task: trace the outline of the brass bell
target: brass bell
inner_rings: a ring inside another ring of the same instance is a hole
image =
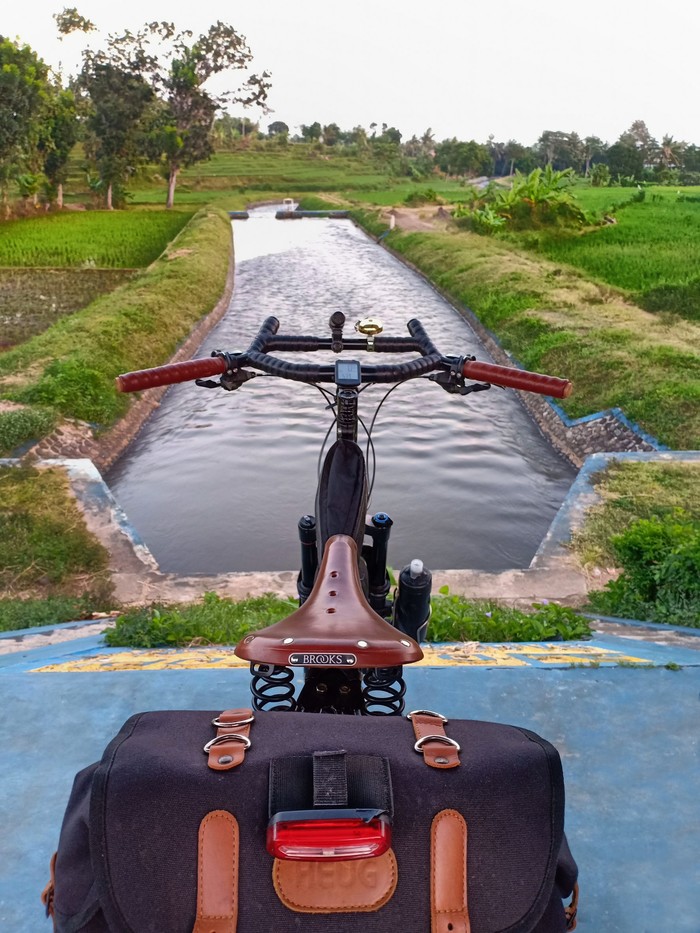
[[[370,318],[366,318],[359,321],[355,324],[355,330],[360,333],[369,336],[375,336],[383,332],[383,324],[376,319]]]

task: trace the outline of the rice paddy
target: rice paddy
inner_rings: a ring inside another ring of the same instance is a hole
[[[123,212],[91,211],[54,214],[33,218],[8,221],[0,225],[0,267],[70,268],[79,269],[132,269],[145,267],[158,258],[167,245],[180,231],[192,216],[191,212]]]
[[[83,269],[78,271],[62,269],[7,269],[0,269],[0,350],[16,345],[45,330],[62,317],[83,308],[100,295],[108,293],[132,277],[135,273],[131,270],[103,269]]]

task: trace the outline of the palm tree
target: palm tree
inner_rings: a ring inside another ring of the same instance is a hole
[[[687,146],[687,142],[675,140],[671,135],[667,134],[663,136],[661,143],[657,146],[655,153],[655,160],[660,167],[667,168],[679,167],[682,162],[682,155]]]

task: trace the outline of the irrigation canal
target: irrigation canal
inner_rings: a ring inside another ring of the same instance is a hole
[[[257,378],[234,393],[183,384],[170,389],[155,414],[106,477],[113,492],[165,572],[216,573],[257,570],[289,570],[298,566],[297,520],[313,510],[319,451],[331,419],[322,397],[313,387],[271,378]],[[418,556],[434,569],[469,568],[490,571],[527,567],[573,479],[575,471],[546,442],[513,393],[497,390],[453,398],[433,383],[417,379],[396,389],[381,409],[373,434],[377,466],[371,509],[387,511],[394,520],[389,558],[395,568]],[[279,222],[274,207],[252,210],[249,220],[233,222],[236,268],[234,295],[229,310],[197,354],[206,357],[212,349],[244,350],[263,319],[273,313],[281,322],[280,333],[324,334],[332,311],[344,311],[347,331],[362,317],[380,318],[386,334],[407,334],[405,322],[417,316],[441,352],[490,359],[466,321],[427,284],[347,220],[309,219]],[[386,389],[375,385],[361,394],[361,414],[368,425]]]

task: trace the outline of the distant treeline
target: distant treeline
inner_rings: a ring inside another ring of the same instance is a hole
[[[103,50],[84,49],[80,73],[65,83],[30,47],[0,36],[0,196],[4,217],[10,216],[12,198],[31,204],[61,205],[71,155],[80,141],[86,185],[107,208],[124,201],[128,183],[143,164],[157,164],[167,182],[166,206],[172,206],[179,171],[209,159],[216,149],[297,145],[328,154],[337,152],[372,161],[387,175],[425,179],[438,172],[451,177],[504,176],[549,166],[554,170],[572,169],[597,184],[634,184],[647,180],[670,184],[700,184],[700,148],[667,135],[659,142],[652,138],[643,120],[636,120],[611,146],[596,136],[580,137],[574,132],[544,130],[533,147],[511,139],[504,142],[448,139],[437,142],[431,129],[405,140],[400,130],[385,123],[343,130],[336,124],[304,123],[294,135],[282,120],[274,120],[263,131],[257,122],[225,112],[232,106],[264,105],[270,86],[269,73],[249,74],[252,55],[244,39],[233,28],[219,22],[197,38],[187,31],[178,32],[173,24],[153,22],[134,33],[108,36]],[[207,80],[217,73],[243,71],[246,77],[237,89],[216,97],[207,88]],[[71,8],[55,17],[60,34],[95,31],[95,26]]]

